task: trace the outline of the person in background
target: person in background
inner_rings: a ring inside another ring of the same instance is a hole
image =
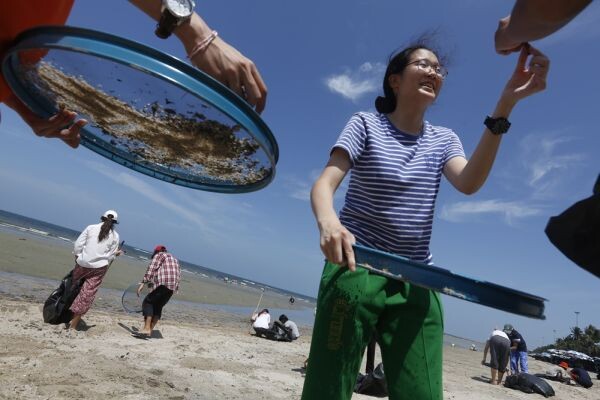
[[[286,336],[291,340],[295,340],[299,338],[300,334],[296,323],[288,319],[288,318],[285,314],[281,314],[278,319],[274,323],[274,327],[276,326],[284,331]]]
[[[303,400],[343,400],[351,398],[365,348],[377,329],[390,399],[440,400],[443,395],[442,375],[443,319],[440,295],[436,292],[374,274],[356,266],[352,245],[356,243],[406,257],[411,260],[429,264],[433,262],[429,247],[436,199],[442,175],[461,193],[473,194],[483,186],[492,167],[504,133],[508,131],[510,114],[519,101],[545,89],[549,60],[533,46],[522,49],[512,75],[504,87],[493,111],[487,118],[480,116],[484,126],[480,142],[468,161],[458,135],[449,128],[434,125],[425,120],[426,111],[437,99],[447,76],[443,57],[422,39],[391,56],[383,82],[384,96],[376,100],[377,113],[363,112],[353,115],[329,153],[329,161],[311,190],[311,203],[320,234],[320,246],[326,260],[321,280],[307,372],[302,395]],[[333,202],[334,194],[349,171],[351,176],[343,207],[338,218]]]
[[[498,28],[495,33],[495,49],[500,54],[507,54],[518,51],[526,43],[543,38],[557,31],[566,25],[591,3],[591,0],[516,0],[510,15],[500,19]]]
[[[253,328],[257,336],[265,335],[265,336],[269,337],[272,332],[270,329],[271,317],[268,309],[264,308],[259,312],[254,314],[251,318]]]
[[[587,389],[593,386],[593,383],[589,374],[585,369],[578,367],[572,368],[569,372],[572,379],[579,385]]]
[[[192,13],[191,17],[182,21],[174,28],[173,33],[182,43],[192,64],[227,86],[245,99],[258,113],[262,112],[266,104],[267,88],[254,63],[228,44],[196,13]],[[8,0],[0,2],[0,61],[18,34],[30,28],[43,25],[65,25],[75,0],[29,0],[25,1]],[[80,144],[80,129],[87,124],[87,120],[77,119],[77,114],[65,108],[48,119],[40,118],[35,114],[12,93],[0,71],[0,103],[4,103],[18,114],[37,136],[49,138],[58,138],[74,149]],[[130,2],[157,21],[161,19],[163,4],[166,0],[130,0]],[[149,35],[154,31],[148,27]]]
[[[150,284],[152,291],[145,296],[142,305],[142,311],[144,319],[144,326],[138,333],[143,336],[150,336],[156,325],[162,316],[162,309],[168,302],[174,293],[178,292],[181,272],[178,260],[162,245],[157,245],[154,250],[151,261],[143,278],[137,290],[138,297],[145,284]]]
[[[528,373],[528,364],[527,345],[522,335],[510,324],[504,324],[503,330],[508,336],[511,342],[511,347],[510,359],[511,371],[514,375],[520,372]]]
[[[481,363],[485,364],[487,356],[488,350],[490,351],[491,384],[498,385],[502,383],[503,376],[506,371],[510,355],[510,340],[507,334],[503,331],[495,328],[486,342],[484,349],[483,359]]]
[[[84,282],[79,293],[70,306],[73,316],[67,328],[72,329],[78,329],[82,316],[88,312],[94,302],[96,294],[110,265],[114,259],[123,253],[119,248],[119,235],[113,226],[118,223],[118,213],[113,210],[108,210],[101,217],[101,223],[87,226],[75,241],[73,253],[75,257],[76,264],[74,269],[72,282],[76,282],[83,278]]]

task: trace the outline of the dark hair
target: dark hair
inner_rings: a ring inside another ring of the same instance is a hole
[[[390,75],[395,74],[402,73],[406,67],[413,52],[422,49],[427,50],[435,54],[442,65],[446,65],[447,58],[445,55],[441,55],[435,44],[435,39],[438,34],[438,31],[432,31],[423,34],[417,38],[411,41],[411,43],[402,50],[393,52],[389,58],[387,67],[383,81],[383,88],[384,96],[378,96],[375,101],[375,106],[378,112],[385,114],[393,112],[396,107],[396,97],[389,83],[389,79]]]
[[[98,241],[101,242],[105,239],[106,239],[109,233],[113,228],[113,226],[116,222],[113,218],[112,214],[110,214],[106,217],[102,216],[101,219],[103,222],[98,237]]]
[[[266,313],[264,312],[269,313],[269,310],[265,308],[266,309],[262,309],[259,313],[259,314]]]
[[[284,314],[283,314],[278,317],[280,318],[278,318],[281,323],[284,323],[288,321],[289,320],[287,316]]]

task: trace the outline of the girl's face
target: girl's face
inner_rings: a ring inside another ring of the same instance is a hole
[[[442,86],[445,74],[445,69],[439,63],[437,56],[429,50],[423,49],[418,49],[411,54],[407,65],[401,73],[390,75],[389,80],[390,85],[396,96],[398,103],[402,103],[403,98],[412,102],[421,100],[425,106],[430,105],[438,96]]]

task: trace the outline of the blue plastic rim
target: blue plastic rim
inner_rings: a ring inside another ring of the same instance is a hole
[[[229,125],[239,127],[239,132],[246,133],[257,149],[257,166],[262,167],[260,178],[249,183],[215,177],[201,172],[171,167],[167,165],[142,159],[127,149],[115,145],[93,121],[82,129],[82,145],[101,155],[129,168],[154,178],[178,185],[200,190],[225,193],[240,193],[256,191],[265,187],[274,179],[276,164],[279,156],[278,145],[271,131],[257,113],[239,96],[203,72],[176,58],[136,42],[102,32],[68,26],[49,26],[34,28],[22,33],[2,61],[3,75],[13,91],[30,109],[41,117],[48,118],[58,111],[59,105],[39,95],[23,71],[31,66],[24,66],[18,56],[24,52],[41,50],[49,53],[44,59],[51,58],[52,54],[66,54],[82,61],[90,59],[98,62],[89,70],[90,74],[98,73],[104,62],[132,74],[140,74],[169,91],[169,95],[177,96],[180,104],[196,102],[198,111],[229,121]],[[142,80],[138,86],[150,85]],[[69,62],[66,68],[78,62]],[[168,104],[173,102],[168,99],[163,99]],[[139,87],[139,94],[145,88]],[[132,98],[138,95],[129,93]],[[130,81],[135,81],[134,75]]]
[[[354,245],[354,251],[357,264],[373,273],[397,280],[403,281],[457,298],[508,312],[536,319],[544,319],[545,299],[541,297],[488,282],[461,276],[445,269],[412,261],[397,255],[359,245]]]

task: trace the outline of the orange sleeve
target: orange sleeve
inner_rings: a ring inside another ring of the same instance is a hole
[[[0,61],[4,58],[5,52],[9,49],[17,35],[23,31],[36,26],[45,25],[64,25],[71,11],[74,0],[4,0],[0,2]],[[3,102],[11,93],[2,75],[0,75],[0,102]]]

